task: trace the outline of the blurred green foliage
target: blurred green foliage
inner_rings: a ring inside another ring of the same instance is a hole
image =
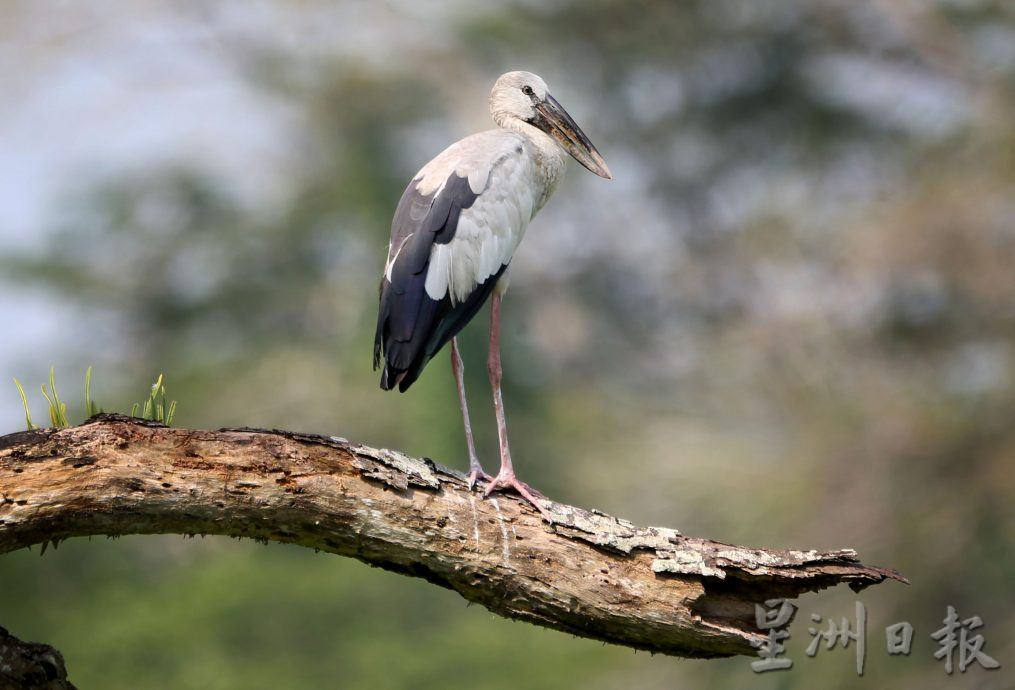
[[[314,51],[269,32],[238,36],[228,28],[244,14],[210,18],[172,9],[175,20],[214,27],[238,82],[295,113],[283,135],[297,162],[275,207],[251,206],[196,160],[84,181],[68,195],[41,250],[0,258],[8,285],[49,290],[95,325],[85,356],[123,378],[102,400],[120,400],[155,367],[172,375],[182,426],[266,426],[335,434],[465,467],[466,457],[449,366],[437,360],[407,395],[382,394],[369,366],[376,293],[391,214],[403,186],[421,164],[468,129],[497,73],[522,68],[539,72],[609,161],[616,179],[607,185],[577,169],[533,224],[515,262],[505,310],[505,400],[521,477],[556,499],[724,540],[771,546],[858,549],[865,561],[899,568],[914,584],[806,597],[787,646],[793,670],[756,676],[745,659],[686,662],[631,653],[498,619],[426,584],[283,546],[163,537],[67,543],[41,560],[26,551],[0,559],[0,622],[21,637],[48,641],[62,650],[78,687],[663,688],[699,686],[856,687],[852,648],[806,657],[808,615],[851,616],[856,598],[868,605],[867,681],[887,688],[994,687],[999,673],[946,677],[930,640],[949,605],[985,620],[986,652],[1010,666],[1013,635],[1015,448],[1015,207],[1013,11],[1002,1],[917,3],[726,0],[677,3],[567,0],[547,5],[520,3],[457,15],[452,4],[435,5],[456,19],[439,28],[403,7],[384,16],[370,54]],[[495,470],[496,446],[484,367],[485,312],[462,336],[466,375],[481,457]],[[884,654],[883,628],[901,619],[916,626],[914,651],[907,659]],[[275,6],[280,25],[325,4]]]

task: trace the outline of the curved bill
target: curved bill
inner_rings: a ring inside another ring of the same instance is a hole
[[[555,98],[547,94],[544,101],[535,106],[538,116],[536,124],[562,145],[572,157],[590,171],[603,178],[612,179],[612,175],[605,161],[588,138]]]

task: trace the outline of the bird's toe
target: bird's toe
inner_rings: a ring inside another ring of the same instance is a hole
[[[503,473],[492,479],[484,492],[484,497],[489,497],[492,492],[499,490],[512,490],[519,494],[522,498],[534,507],[546,521],[552,525],[554,521],[548,512],[540,503],[536,497],[545,498],[542,494],[528,485],[518,480],[513,474],[505,475]]]
[[[474,489],[477,481],[482,480],[488,482],[493,482],[494,477],[485,472],[482,468],[477,465],[471,469],[467,479],[468,487],[470,491]]]

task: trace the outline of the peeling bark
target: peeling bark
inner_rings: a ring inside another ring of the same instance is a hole
[[[0,553],[78,536],[167,533],[225,535],[291,543],[354,558],[446,587],[500,615],[603,641],[676,656],[711,657],[756,653],[750,642],[761,634],[755,626],[754,604],[776,597],[792,597],[843,582],[858,590],[888,578],[906,581],[895,571],[863,565],[851,549],[830,552],[754,549],[684,536],[672,528],[640,527],[606,514],[546,501],[556,524],[547,526],[533,508],[509,494],[484,499],[478,490],[468,491],[464,475],[427,460],[358,445],[341,438],[244,428],[209,431],[172,428],[108,413],[77,427],[16,433],[0,437]]]

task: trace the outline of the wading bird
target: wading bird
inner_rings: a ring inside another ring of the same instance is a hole
[[[450,341],[452,371],[456,382],[470,460],[469,488],[480,478],[489,481],[484,495],[499,489],[514,489],[552,522],[549,515],[534,497],[532,489],[516,478],[510,455],[501,391],[500,326],[501,300],[508,284],[508,267],[530,221],[551,196],[563,175],[567,152],[591,172],[607,179],[613,178],[604,159],[563,107],[549,94],[544,80],[532,73],[517,71],[503,74],[494,85],[488,102],[498,128],[468,136],[447,148],[420,170],[404,191],[393,218],[390,242],[380,290],[380,301],[374,348],[374,369],[382,365],[381,389],[406,391],[437,352]],[[492,478],[483,471],[475,451],[463,380],[463,368],[456,337],[489,297],[491,302],[488,372],[493,394],[501,457],[500,472]]]

